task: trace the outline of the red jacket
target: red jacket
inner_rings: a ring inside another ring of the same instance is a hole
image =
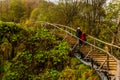
[[[86,41],[86,37],[85,33],[82,33],[80,37],[81,40]]]

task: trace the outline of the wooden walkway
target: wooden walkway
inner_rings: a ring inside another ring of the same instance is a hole
[[[86,44],[79,47],[78,44],[78,39],[75,35],[75,31],[74,29],[67,26],[62,25],[58,24],[53,24],[46,22],[42,22],[42,25],[50,25],[45,27],[50,29],[47,29],[51,31],[49,32],[52,32],[56,34],[58,36],[59,36],[65,40],[72,46],[71,50],[75,49],[73,48],[78,48],[84,55],[83,59],[87,61],[90,61],[92,65],[94,62],[97,66],[97,68],[95,68],[95,70],[106,73],[106,74],[109,78],[111,80],[120,80],[120,60],[115,57],[113,53],[117,53],[113,51],[116,50],[118,50],[119,52],[120,48],[120,47],[117,46],[106,42],[100,40],[89,35],[87,35],[87,38],[91,39],[92,42],[90,42],[84,41],[82,42]],[[95,44],[97,43],[95,42],[98,42],[106,46],[108,47],[102,48],[101,48]],[[110,48],[109,52],[108,49],[108,48]]]

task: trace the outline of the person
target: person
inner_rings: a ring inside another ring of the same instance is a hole
[[[82,33],[80,29],[80,27],[78,27],[76,31],[76,36],[79,38],[81,38]],[[79,45],[82,45],[82,41],[79,39],[78,41]]]

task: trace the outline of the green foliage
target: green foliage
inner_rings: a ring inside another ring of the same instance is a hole
[[[10,11],[9,12],[10,16],[8,17],[12,18],[10,19],[16,22],[20,22],[20,19],[23,17],[25,9],[24,11],[24,7],[21,1],[19,0],[20,1],[16,0],[11,0],[10,3]]]
[[[30,75],[24,72],[26,72],[26,69],[28,69],[28,66],[24,64],[21,63],[23,62],[18,61],[16,62],[13,63],[15,64],[11,63],[7,63],[7,65],[5,67],[7,71],[4,72],[6,72],[2,78],[2,80],[11,79],[9,80],[23,79],[35,79],[35,77],[32,77],[35,75]]]
[[[41,1],[41,3],[39,7],[39,11],[40,11],[39,15],[37,16],[37,20],[40,21],[50,21],[50,22],[54,20],[52,18],[54,14],[55,17],[54,12],[52,12],[52,8],[53,10],[55,6],[54,4],[49,2],[49,3],[45,1]],[[46,6],[45,7],[45,5],[46,5]]]
[[[108,23],[106,24],[108,24],[107,28],[109,28],[104,32],[107,32],[109,35],[110,36],[113,38],[111,40],[107,35],[106,38],[108,41],[113,43],[114,44],[119,46],[120,39],[119,36],[120,36],[119,33],[120,35],[119,30],[120,32],[119,28],[120,24],[119,26],[120,22],[120,15],[119,17],[120,13],[120,10],[119,12],[120,6],[120,2],[116,0],[115,1],[111,1],[110,4],[105,7],[106,13],[106,17],[105,18]]]
[[[16,24],[12,22],[0,22],[0,32],[1,30],[0,34],[1,32],[0,37],[7,36],[8,37],[12,36],[14,39],[16,36],[16,34],[20,32],[21,30],[22,32],[22,27],[18,24]]]
[[[42,37],[40,38],[50,39],[55,40],[56,38],[54,34],[53,36],[51,32],[50,34],[47,29],[42,28],[39,34],[41,35],[38,35]]]
[[[1,74],[4,70],[4,68],[2,64],[2,61],[0,59],[0,72]]]
[[[120,5],[119,6],[120,3],[118,2],[113,3],[115,4],[111,3],[107,6],[105,8],[107,16],[106,17],[107,20],[111,19],[115,19],[119,17],[119,15],[120,11],[119,13]]]
[[[30,19],[31,17],[32,20],[36,20],[38,16],[40,13],[40,12],[39,8],[35,8],[31,13]]]
[[[39,80],[37,79],[43,80],[47,80],[47,79],[51,80],[55,80],[59,79],[60,80],[64,78],[66,79],[70,79],[72,76],[72,79],[81,79],[83,72],[85,75],[85,72],[84,71],[88,71],[90,70],[89,67],[85,67],[85,65],[83,65],[75,58],[69,58],[70,48],[67,42],[56,40],[57,37],[44,28],[38,29],[40,28],[27,29],[21,28],[19,25],[11,23],[5,23],[1,22],[2,26],[0,28],[3,31],[1,37],[4,36],[1,41],[1,44],[6,41],[11,44],[12,44],[12,49],[14,49],[14,54],[17,54],[13,56],[10,62],[8,60],[4,66],[4,74],[2,78],[2,80]],[[88,75],[84,77],[90,78],[88,77],[90,76],[96,76],[96,74],[91,74],[93,75]],[[9,36],[7,31],[5,31],[9,29]],[[83,71],[81,70],[85,70]],[[8,25],[9,24],[11,25]]]
[[[57,47],[56,46],[57,50],[56,52],[61,56],[65,56],[69,54],[69,52],[68,52],[70,48],[69,47],[67,43],[68,42],[60,42],[58,46]]]
[[[31,2],[33,1],[27,2],[27,0],[11,0],[10,2],[6,2],[6,1],[0,3],[1,6],[0,9],[1,14],[0,19],[6,21],[22,22],[23,24],[28,23],[28,25],[32,26],[33,28],[33,22],[36,21],[46,21],[50,22],[63,24],[73,26],[71,27],[75,28],[80,25],[82,31],[94,36],[104,41],[111,42],[112,42],[112,37],[116,36],[115,43],[116,44],[120,42],[119,37],[119,33],[118,35],[119,30],[116,25],[116,22],[112,20],[116,20],[119,16],[119,11],[120,7],[118,2],[115,4],[110,3],[107,7],[103,8],[103,6],[106,0],[97,1],[93,0],[92,5],[88,2],[83,2],[85,3],[69,0],[70,1],[65,0],[61,0],[58,4],[51,3],[44,0],[39,0],[39,3],[37,3],[37,7]],[[44,29],[36,29],[32,28],[33,30],[28,29],[28,30],[23,29],[19,24],[16,24],[11,22],[7,23],[3,22],[0,21],[0,54],[5,55],[13,55],[15,61],[21,61],[28,66],[30,67],[32,66],[28,63],[34,64],[33,68],[30,72],[36,68],[34,67],[40,66],[40,67],[47,77],[47,75],[51,73],[46,71],[45,66],[51,70],[51,68],[55,68],[53,69],[62,72],[63,68],[64,67],[68,66],[70,58],[68,57],[69,53],[69,46],[66,42],[56,41],[56,37],[50,33],[49,33],[47,29],[43,28]],[[79,67],[73,67],[80,63],[78,61],[78,64],[76,59],[75,62],[73,58],[70,68],[75,69],[79,69]],[[13,72],[12,74],[8,73],[13,76],[13,79],[17,78],[18,75],[14,74],[17,72]],[[104,45],[96,41],[96,45],[100,47],[103,47]],[[71,73],[70,75],[75,73],[76,71],[69,69],[68,72],[72,72]],[[88,73],[84,73],[83,80],[86,79],[86,74]],[[93,43],[94,41],[90,39],[86,39],[90,42]],[[35,76],[31,74],[27,76],[29,77],[33,77]],[[115,51],[117,56],[119,56],[119,52]],[[39,70],[38,73],[34,73],[36,74],[41,73]],[[38,0],[35,0],[35,5]],[[41,65],[45,65],[43,66],[41,68]],[[93,78],[89,78],[87,79],[91,79]],[[59,65],[61,66],[56,66]],[[2,71],[2,66],[1,69]],[[65,73],[68,74],[67,72]]]
[[[24,51],[26,52],[19,52],[17,56],[18,57],[23,59],[23,60],[31,63],[32,61],[32,54],[28,51]]]

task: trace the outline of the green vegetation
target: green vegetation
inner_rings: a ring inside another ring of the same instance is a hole
[[[119,21],[117,21],[119,18],[119,10],[120,8],[119,3],[120,5],[119,1],[115,0],[115,1],[113,0],[110,4],[106,4],[106,2],[109,0],[93,0],[91,1],[87,0],[83,0],[83,2],[75,0],[76,1],[70,0],[59,0],[57,4],[43,0],[34,0],[36,1],[30,0],[8,0],[4,1],[0,1],[0,11],[1,13],[0,20],[5,21],[15,22],[19,23],[23,25],[32,26],[32,23],[38,21],[45,21],[53,23],[57,23],[66,25],[71,26],[71,27],[76,29],[76,27],[80,26],[81,30],[86,33],[96,37],[104,41],[118,45],[119,45],[120,41],[119,36]],[[109,37],[110,36],[112,37]]]
[[[47,0],[0,0],[0,74],[0,78],[11,80],[15,80],[13,79],[19,80],[34,79],[57,79],[62,80],[63,78],[66,80],[68,79],[89,80],[97,79],[98,80],[98,76],[96,76],[95,72],[91,70],[87,67],[79,62],[77,62],[78,60],[74,58],[69,56],[70,55],[69,46],[66,42],[62,42],[54,35],[44,28],[36,28],[34,22],[45,21],[53,23],[57,23],[69,26],[75,29],[79,26],[81,30],[87,34],[91,35],[104,41],[120,46],[120,20],[119,16],[120,6],[119,7],[120,3],[118,0],[111,0],[111,3],[107,4],[105,3],[109,0],[80,0],[82,1],[76,0],[58,0],[57,4],[50,2]],[[120,57],[120,51],[117,49],[113,48],[113,52],[116,57]],[[97,42],[96,41],[96,45],[104,49],[105,45]],[[86,39],[90,42],[93,43],[93,40],[89,39]],[[108,48],[111,49],[110,45]],[[23,27],[23,26],[27,26],[28,27]]]
[[[3,80],[49,80],[70,80],[68,79],[77,80],[99,80],[99,78],[95,71],[91,70],[90,67],[88,67],[82,64],[79,60],[74,57],[70,57],[70,48],[67,42],[60,41],[55,35],[49,32],[48,31],[47,29],[43,28],[26,28],[26,29],[18,24],[10,22],[11,23],[5,22],[0,22],[0,31],[1,29],[0,36],[1,37],[0,44],[0,55],[3,56],[1,60],[1,62],[3,62],[0,66],[1,66],[0,71],[1,71],[0,78]]]

